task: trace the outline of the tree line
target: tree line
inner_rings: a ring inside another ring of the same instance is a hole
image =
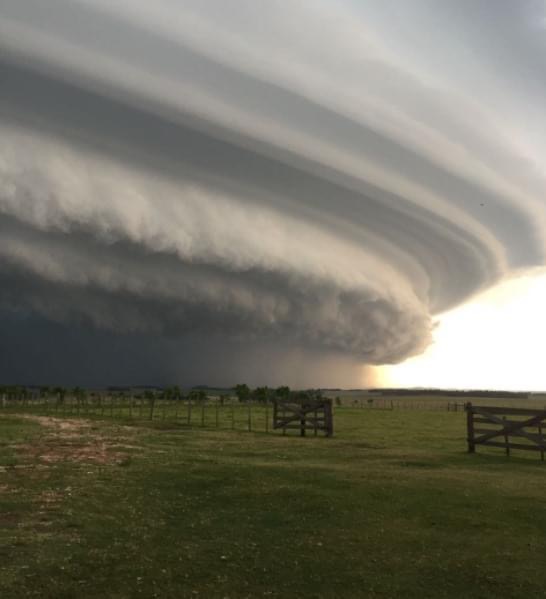
[[[98,398],[106,395],[110,397],[122,398],[132,397],[138,399],[146,399],[150,401],[163,400],[188,400],[197,403],[207,400],[209,396],[204,389],[195,389],[185,392],[177,385],[159,389],[148,389],[136,394],[122,390],[108,391],[104,392],[87,390],[81,387],[45,386],[30,389],[24,386],[0,385],[0,396],[9,399],[30,399],[54,397],[62,402],[67,396],[78,400]],[[292,390],[287,385],[274,388],[263,386],[252,388],[243,383],[236,385],[226,393],[218,395],[222,404],[226,397],[231,397],[230,392],[237,397],[238,401],[242,403],[253,401],[262,403],[271,402],[276,399],[285,401],[292,400],[318,399],[322,397],[322,391],[317,389],[299,390]]]
[[[232,389],[240,402],[256,401],[257,402],[264,402],[272,401],[276,399],[285,401],[290,400],[295,400],[318,399],[322,398],[322,393],[321,389],[292,390],[287,386],[282,386],[275,388],[270,388],[265,386],[252,389],[246,384],[238,384]]]

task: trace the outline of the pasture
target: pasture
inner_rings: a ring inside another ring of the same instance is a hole
[[[188,426],[181,413],[164,412],[149,420],[132,405],[129,412],[52,413],[51,407],[30,405],[0,409],[0,596],[4,598],[35,597],[57,599],[77,597],[115,598],[150,597],[184,598],[325,597],[444,598],[543,597],[546,587],[543,557],[546,547],[546,469],[536,456],[516,452],[508,459],[498,450],[484,448],[474,455],[466,454],[465,413],[434,409],[365,409],[341,406],[335,408],[335,436],[331,438],[265,433],[265,408],[254,408],[253,421],[264,425],[246,430],[248,412],[242,407],[232,428],[228,406],[221,426],[216,427],[216,408],[195,415],[195,426]]]

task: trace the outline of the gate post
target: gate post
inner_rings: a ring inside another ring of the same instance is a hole
[[[465,403],[465,410],[467,414],[467,431],[468,453],[475,453],[474,434],[474,422],[473,417],[474,415],[471,402]]]
[[[330,437],[333,436],[333,417],[332,400],[330,399],[325,401],[324,408],[324,413],[326,429],[326,436]]]

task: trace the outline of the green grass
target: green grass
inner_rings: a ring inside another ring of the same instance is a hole
[[[499,451],[479,449],[477,455],[466,455],[464,414],[426,411],[336,409],[333,439],[193,428],[167,421],[124,423],[80,420],[85,426],[64,431],[10,414],[0,414],[0,592],[1,598],[144,597],[191,598],[317,597],[452,598],[544,597],[546,586],[543,558],[546,547],[546,468],[536,455],[516,452],[508,459]]]

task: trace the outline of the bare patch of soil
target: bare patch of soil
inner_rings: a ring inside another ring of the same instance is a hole
[[[108,465],[124,463],[127,458],[127,454],[119,450],[134,446],[120,444],[118,439],[115,444],[106,439],[89,423],[81,420],[65,419],[43,416],[25,415],[24,417],[37,422],[50,431],[38,443],[20,445],[18,449],[39,462],[50,464],[61,462],[96,463],[94,464]]]

